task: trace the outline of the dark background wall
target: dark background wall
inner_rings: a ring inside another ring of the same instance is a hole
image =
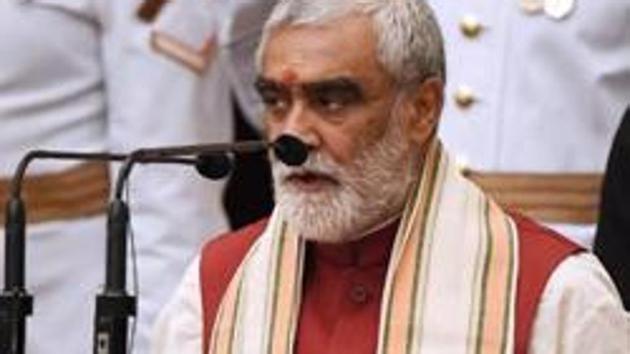
[[[270,167],[265,153],[243,156],[235,160],[235,168],[229,178],[223,197],[223,203],[227,213],[231,228],[236,229],[271,213],[273,206],[273,196],[272,192]],[[248,122],[236,103],[232,103],[235,114],[235,140],[240,141],[261,139],[261,135]]]

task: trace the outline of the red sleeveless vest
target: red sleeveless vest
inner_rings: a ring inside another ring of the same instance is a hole
[[[524,217],[517,215],[511,215],[516,223],[519,233],[519,272],[517,286],[517,306],[515,336],[515,354],[526,354],[528,349],[532,326],[539,300],[549,278],[557,266],[567,257],[584,249],[551,230],[545,228]],[[203,313],[203,353],[207,353],[210,334],[221,299],[232,277],[249,248],[252,244],[263,231],[267,223],[267,218],[237,231],[223,235],[209,242],[203,247],[200,265],[200,278]]]

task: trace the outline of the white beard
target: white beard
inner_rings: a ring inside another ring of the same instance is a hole
[[[398,124],[392,124],[381,139],[366,149],[347,167],[340,166],[328,156],[318,152],[310,154],[308,159],[301,167],[288,167],[271,156],[276,206],[282,215],[303,238],[316,241],[333,243],[346,242],[361,238],[370,230],[402,212],[410,188],[418,178],[420,171],[419,154],[406,152],[406,143]],[[285,180],[290,174],[308,172],[332,176],[339,184],[326,184],[323,190],[315,192],[305,192]]]

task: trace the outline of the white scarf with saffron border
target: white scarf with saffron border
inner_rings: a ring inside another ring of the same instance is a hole
[[[513,353],[518,244],[517,232],[514,223],[498,206],[462,176],[437,141],[428,152],[420,182],[408,200],[393,247],[384,289],[379,328],[378,354],[417,354],[421,353],[484,354]],[[213,354],[292,354],[300,307],[304,244],[277,212],[272,217],[264,233],[252,247],[234,276],[222,300],[212,333],[209,352]]]

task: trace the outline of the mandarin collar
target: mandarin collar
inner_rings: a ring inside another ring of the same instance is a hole
[[[329,243],[309,241],[307,244],[316,263],[324,263],[339,267],[364,267],[384,265],[387,264],[393,243],[400,222],[399,218],[395,220],[357,240],[343,243]]]

